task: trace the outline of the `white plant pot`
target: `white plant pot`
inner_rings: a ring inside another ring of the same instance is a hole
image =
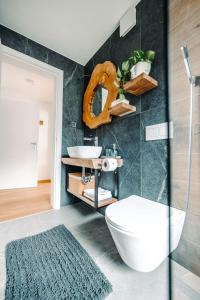
[[[131,68],[131,79],[133,79],[142,73],[147,73],[145,74],[149,75],[151,68],[151,63],[147,62],[143,61],[145,62],[139,62]]]

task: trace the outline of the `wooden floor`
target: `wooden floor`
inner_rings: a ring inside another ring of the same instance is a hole
[[[15,189],[4,190],[0,190],[0,221],[3,221],[13,219],[24,216],[52,209],[51,208],[50,200],[51,184],[49,183],[40,183],[37,187],[33,188]]]

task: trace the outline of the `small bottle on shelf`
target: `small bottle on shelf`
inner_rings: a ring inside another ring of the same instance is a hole
[[[116,147],[116,146],[115,142],[112,146],[113,146],[112,156],[115,157],[119,156],[118,155],[118,151]]]

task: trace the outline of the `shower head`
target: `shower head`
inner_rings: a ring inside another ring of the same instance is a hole
[[[186,46],[182,46],[181,49],[183,57],[186,70],[187,75],[190,82],[191,82],[192,78],[191,67],[190,69],[189,58],[189,54],[188,50]]]

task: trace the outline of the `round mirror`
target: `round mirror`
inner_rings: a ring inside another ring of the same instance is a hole
[[[92,113],[96,116],[97,116],[103,111],[105,104],[107,100],[108,92],[109,91],[100,85],[99,84],[95,90],[95,96],[94,94],[93,102],[91,108],[91,113]]]

